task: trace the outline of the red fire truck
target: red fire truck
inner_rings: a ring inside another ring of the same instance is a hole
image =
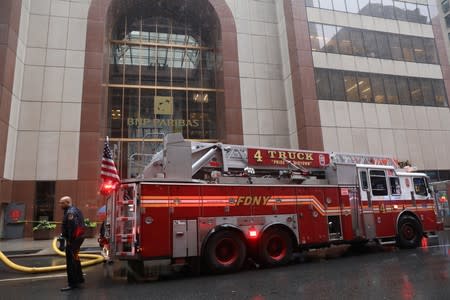
[[[217,143],[203,143],[186,141],[180,134],[169,134],[164,139],[164,150],[156,154],[138,178],[124,180],[113,193],[107,205],[107,231],[110,241],[110,253],[113,259],[128,260],[129,277],[141,276],[144,269],[144,261],[164,259],[174,265],[200,263],[214,273],[238,271],[248,257],[265,266],[276,266],[285,264],[290,261],[293,252],[328,246],[332,244],[378,242],[382,244],[395,244],[402,248],[414,248],[419,246],[424,236],[435,236],[443,227],[437,216],[435,202],[425,174],[399,169],[396,161],[390,158],[361,155],[242,146]]]

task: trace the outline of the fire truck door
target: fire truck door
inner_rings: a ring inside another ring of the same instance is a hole
[[[358,168],[358,174],[360,194],[360,210],[359,210],[362,215],[362,227],[365,238],[369,239],[373,239],[376,237],[376,233],[375,220],[372,200],[368,174],[368,170],[365,168]]]

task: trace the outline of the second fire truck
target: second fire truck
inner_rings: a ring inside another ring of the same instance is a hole
[[[414,248],[420,246],[423,236],[434,236],[442,227],[442,223],[438,220],[434,200],[425,174],[410,172],[400,169],[394,160],[386,157],[255,147],[186,141],[180,134],[169,134],[164,139],[164,150],[156,154],[139,177],[123,181],[114,192],[107,205],[107,226],[112,258],[129,261],[129,278],[142,276],[145,261],[164,259],[173,264],[201,264],[213,273],[233,272],[240,269],[248,257],[265,266],[277,266],[287,264],[291,259],[293,252],[329,246],[333,244],[377,242],[381,244],[395,244],[402,248]]]

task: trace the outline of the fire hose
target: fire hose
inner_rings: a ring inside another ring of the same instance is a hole
[[[67,265],[60,265],[44,267],[30,267],[19,265],[13,262],[0,250],[0,260],[6,265],[14,270],[29,273],[40,273],[56,271],[65,270]],[[84,253],[80,253],[79,256],[81,258],[88,258],[91,260],[83,261],[81,262],[81,266],[84,267],[89,266],[103,262],[105,259],[103,256],[95,254]],[[54,238],[52,242],[52,247],[56,254],[61,256],[65,256],[65,253],[59,250],[57,246],[57,238]]]

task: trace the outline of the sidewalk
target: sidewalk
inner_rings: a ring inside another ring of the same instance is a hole
[[[25,238],[21,239],[0,239],[0,249],[6,256],[11,255],[45,255],[54,254],[52,247],[53,240],[34,240],[31,238]],[[87,251],[100,252],[100,248],[96,237],[94,238],[87,238],[83,243],[81,249],[83,251]]]

